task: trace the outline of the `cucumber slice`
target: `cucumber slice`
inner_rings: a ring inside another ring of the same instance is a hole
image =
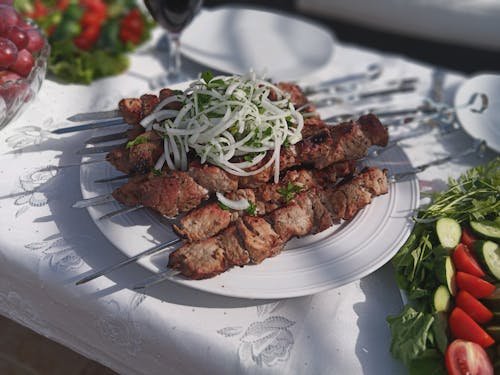
[[[435,290],[433,299],[434,305],[434,309],[438,312],[445,312],[449,311],[451,304],[451,295],[447,286],[443,285],[441,285]]]
[[[460,225],[456,220],[449,218],[440,218],[436,223],[436,232],[439,240],[442,246],[447,249],[452,249],[456,247],[459,243],[461,239],[461,229]]]
[[[500,280],[500,248],[497,243],[489,240],[479,240],[474,243],[474,253],[476,254],[479,261],[484,267],[486,271],[489,275],[493,277],[497,280]]]
[[[443,256],[437,263],[435,269],[436,274],[437,278],[440,282],[448,287],[449,292],[453,297],[456,293],[456,283],[455,279],[456,271],[453,263],[450,256]]]
[[[496,221],[482,220],[484,221],[471,221],[470,224],[471,228],[475,233],[481,237],[496,240],[500,239],[500,224]]]

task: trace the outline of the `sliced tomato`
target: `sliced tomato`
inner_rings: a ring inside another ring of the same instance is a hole
[[[494,372],[492,364],[485,350],[479,345],[473,342],[457,339],[456,338],[448,347],[446,351],[445,358],[446,367],[449,375],[463,375],[467,374],[472,375],[494,375]]]
[[[461,242],[465,244],[469,249],[473,249],[474,242],[478,239],[474,236],[474,235],[469,228],[463,227],[462,230]]]
[[[459,290],[461,289],[465,290],[475,297],[478,298],[483,298],[488,296],[492,294],[495,290],[495,285],[492,284],[474,275],[459,271],[458,271],[455,278],[457,286]]]
[[[465,272],[482,278],[486,275],[479,264],[474,257],[465,244],[461,243],[454,249],[452,256],[453,262],[457,270]]]
[[[460,290],[456,296],[455,299],[456,306],[460,307],[462,309],[474,320],[479,323],[485,323],[489,321],[493,318],[493,313],[487,308],[475,297],[465,290]]]
[[[453,337],[474,342],[483,347],[487,347],[492,345],[495,343],[494,339],[473,320],[466,312],[459,307],[455,307],[449,317],[449,326]]]

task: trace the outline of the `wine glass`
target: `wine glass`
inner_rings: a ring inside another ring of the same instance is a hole
[[[167,75],[164,80],[164,83],[174,83],[183,81],[188,79],[181,69],[180,39],[181,33],[185,27],[189,24],[200,9],[202,5],[203,0],[143,0],[153,18],[166,30],[170,46],[168,60]]]

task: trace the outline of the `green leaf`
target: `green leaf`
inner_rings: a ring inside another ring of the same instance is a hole
[[[407,305],[399,316],[391,316],[387,317],[392,337],[390,347],[390,351],[395,358],[399,359],[408,366],[412,360],[417,358],[424,353],[427,348],[428,337],[431,329],[434,318],[431,314],[426,314],[415,310],[411,306]]]
[[[437,351],[433,350],[426,350],[421,356],[412,360],[409,365],[409,375],[448,375],[445,367],[443,358]]]
[[[210,83],[210,82],[214,76],[212,72],[210,71],[206,71],[201,74],[201,77],[207,84]]]
[[[126,149],[128,149],[137,145],[148,142],[148,138],[139,136],[133,140],[129,141],[126,145]]]

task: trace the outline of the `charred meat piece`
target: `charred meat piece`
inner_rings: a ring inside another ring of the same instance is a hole
[[[146,207],[153,208],[161,214],[170,217],[176,216],[181,212],[189,211],[208,198],[208,191],[193,180],[186,172],[176,171],[170,171],[160,176],[150,174],[145,178],[141,179],[139,176],[130,180],[112,193],[114,198],[125,205],[134,206],[141,204]]]
[[[196,161],[189,164],[189,174],[196,182],[212,193],[217,191],[221,193],[235,191],[238,187],[238,179],[237,177],[226,172],[222,168],[207,164],[203,164],[203,165]]]
[[[146,131],[127,143],[125,147],[123,146],[112,151],[106,155],[106,160],[118,170],[128,174],[145,174],[152,170],[157,160],[164,152],[162,139],[155,131]]]
[[[162,88],[159,93],[159,97],[160,101],[161,101],[169,97],[173,96],[177,94],[177,92],[178,91],[167,88]],[[179,101],[173,101],[175,102],[168,103],[164,108],[178,110],[182,109],[183,103]]]
[[[125,122],[129,124],[137,124],[141,121],[142,117],[142,104],[141,99],[137,98],[125,98],[121,100],[118,105],[118,108]]]
[[[185,244],[170,254],[168,266],[179,271],[188,278],[197,279],[210,278],[232,267],[234,263],[235,253],[239,254],[240,265],[259,263],[268,257],[277,255],[288,240],[294,237],[299,237],[324,230],[335,221],[344,218],[351,219],[361,209],[371,202],[373,197],[387,193],[388,189],[385,171],[376,168],[368,167],[357,176],[344,183],[339,187],[329,188],[324,190],[317,188],[302,192],[296,196],[293,201],[263,217],[257,217],[245,216],[240,218],[233,224],[218,235],[210,238]],[[244,263],[246,259],[248,253],[248,262]],[[198,263],[202,259],[208,261]],[[339,205],[337,200],[343,201]],[[335,209],[340,206],[342,210]]]
[[[268,183],[262,185],[255,189],[240,189],[226,195],[228,199],[237,200],[243,198],[247,199],[255,208],[251,214],[255,216],[261,216],[284,205],[294,198],[297,193],[309,190],[317,186],[322,186],[335,183],[337,178],[344,177],[355,171],[355,163],[349,162],[342,162],[335,168],[330,168],[332,175],[326,179],[326,171],[321,171],[321,176],[317,177],[318,170],[289,170],[278,184]],[[248,212],[233,210],[223,207],[217,202],[212,202],[197,208],[183,216],[173,228],[180,236],[185,238],[189,241],[198,241],[215,235],[224,229],[241,216]]]
[[[140,97],[141,103],[141,117],[143,118],[148,115],[152,113],[152,112],[156,107],[159,102],[159,97],[153,94],[145,94]]]

